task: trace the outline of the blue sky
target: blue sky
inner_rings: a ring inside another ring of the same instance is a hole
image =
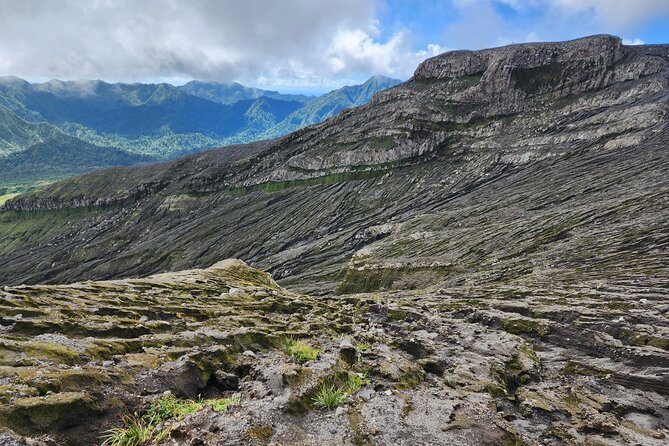
[[[387,0],[379,3],[378,18],[382,32],[380,40],[386,39],[403,28],[409,31],[413,37],[415,49],[434,43],[446,48],[459,49],[477,49],[502,45],[513,42],[566,40],[600,33],[618,35],[630,42],[641,43],[669,43],[669,0],[583,0],[579,1],[541,0],[464,0],[460,1],[418,0],[411,1]]]
[[[565,40],[600,33],[619,35],[629,43],[669,43],[669,0],[280,0],[108,0],[87,2],[84,8],[80,0],[0,0],[0,74],[16,75],[34,81],[61,79],[101,79],[106,81],[183,83],[192,79],[232,82],[289,92],[319,93],[348,84],[362,82],[376,73],[405,80],[425,58],[453,49],[475,49],[532,41]]]

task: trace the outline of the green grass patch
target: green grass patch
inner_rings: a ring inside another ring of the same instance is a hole
[[[9,194],[0,195],[0,206],[1,206],[8,200],[20,194],[16,193],[7,193]]]
[[[208,405],[213,406],[214,410],[222,412],[227,410],[229,406],[242,402],[239,395],[221,399],[193,400],[180,400],[172,395],[166,395],[151,404],[142,417],[136,413],[122,418],[123,425],[109,429],[102,437],[102,446],[140,446],[158,443],[169,436],[169,429],[158,429],[158,426],[168,420],[175,421],[181,420],[188,415],[196,412]]]
[[[363,352],[368,351],[371,349],[371,345],[367,343],[363,342],[359,342],[361,343],[357,343],[355,347],[356,347],[357,350]]]
[[[581,364],[571,361],[569,361],[563,368],[562,373],[565,375],[570,375],[593,376],[602,378],[608,376],[610,373],[604,370],[598,369],[598,368]]]
[[[159,423],[168,420],[180,420],[189,414],[197,412],[207,405],[211,405],[215,410],[223,412],[231,405],[240,403],[240,397],[236,395],[229,398],[219,399],[195,400],[180,400],[172,395],[166,395],[151,404],[143,418],[154,423]]]
[[[123,417],[123,426],[109,429],[103,437],[101,446],[138,446],[145,445],[152,441],[156,430],[155,426],[137,414]]]
[[[323,409],[332,410],[341,404],[345,402],[348,396],[344,389],[336,387],[333,385],[321,387],[312,398],[313,403],[318,407]]]
[[[354,394],[365,384],[370,382],[364,375],[356,373],[349,372],[345,380],[337,382],[323,383],[313,396],[312,401],[316,407],[328,410],[332,410],[345,402],[350,396]]]
[[[321,350],[312,347],[306,343],[306,342],[290,338],[289,338],[284,341],[282,346],[284,351],[290,356],[295,358],[303,362],[316,359]]]

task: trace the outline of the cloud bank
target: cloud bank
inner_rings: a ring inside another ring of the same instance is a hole
[[[77,0],[0,0],[0,73],[20,75],[35,78],[102,78],[106,80],[135,81],[158,79],[192,78],[228,82],[319,85],[326,79],[352,77],[363,74],[376,73],[407,78],[421,59],[442,49],[435,45],[416,51],[412,50],[410,36],[403,29],[381,41],[374,0],[340,0],[333,2],[302,0],[265,1],[255,0],[88,0],[84,2]]]
[[[299,90],[335,88],[345,83],[358,82],[375,73],[407,79],[423,59],[444,52],[447,47],[476,49],[526,41],[563,40],[601,32],[621,35],[630,43],[644,43],[637,31],[646,23],[660,17],[669,17],[669,0],[411,0],[339,0],[335,1],[289,0],[0,0],[0,74],[11,74],[32,79],[103,79],[109,81],[142,82],[164,80],[175,82],[197,79],[225,82],[237,81],[249,85]]]

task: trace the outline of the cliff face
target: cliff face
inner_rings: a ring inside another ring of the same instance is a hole
[[[669,46],[624,46],[617,37],[597,36],[568,42],[517,45],[474,52],[455,51],[425,61],[408,82],[376,95],[370,103],[279,139],[222,149],[147,167],[108,170],[54,184],[7,202],[1,215],[0,280],[9,283],[107,278],[208,265],[221,257],[239,256],[269,270],[285,284],[322,290],[350,291],[469,281],[578,281],[606,275],[613,281],[664,280],[654,272],[664,265],[667,208],[660,197],[667,191],[667,134],[669,86]]]

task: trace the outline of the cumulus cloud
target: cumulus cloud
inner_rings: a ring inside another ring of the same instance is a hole
[[[424,59],[446,51],[446,49],[437,44],[428,44],[426,49],[414,52],[411,48],[410,41],[406,31],[399,31],[391,36],[386,42],[378,42],[379,29],[375,26],[368,30],[358,29],[341,29],[336,32],[328,49],[327,56],[331,69],[336,73],[343,70],[353,70],[364,72],[385,73],[391,76],[405,77]]]
[[[623,39],[623,44],[626,45],[642,45],[646,43],[641,39],[639,38],[634,38],[632,39]]]
[[[567,13],[577,13],[589,11],[593,13],[598,21],[607,26],[615,27],[616,29],[625,30],[635,27],[647,20],[662,15],[669,14],[669,1],[665,0],[546,0],[552,7]]]
[[[376,0],[340,0],[333,2],[302,0],[265,1],[257,0],[89,0],[84,2],[77,0],[0,0],[0,69],[2,73],[37,78],[100,78],[108,80],[139,81],[167,78],[198,79],[273,84],[283,80],[312,85],[335,76],[343,78],[374,74],[408,77],[420,57],[410,48],[408,31],[399,31],[382,41],[375,17]]]

